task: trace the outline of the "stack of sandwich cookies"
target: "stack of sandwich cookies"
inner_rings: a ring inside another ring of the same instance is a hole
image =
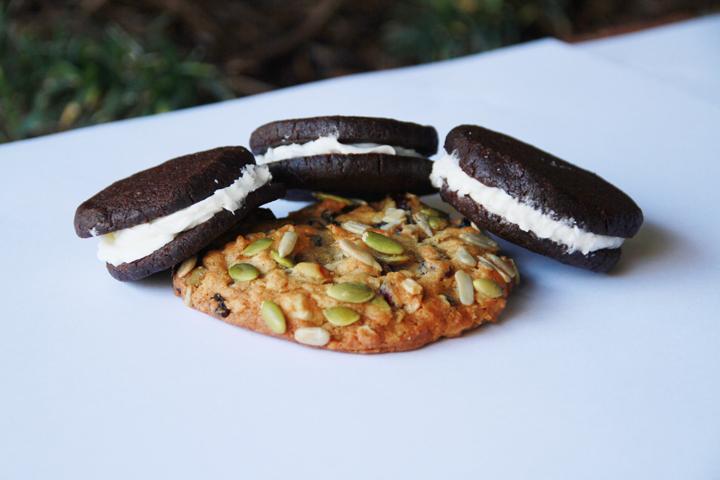
[[[428,157],[436,153],[438,144],[437,133],[433,127],[383,118],[330,116],[277,121],[261,126],[251,134],[250,145],[258,164],[267,164],[276,180],[282,182],[290,189],[319,191],[366,198],[373,197],[377,198],[390,193],[412,192],[418,194],[426,194],[435,191],[428,179],[433,164]]]
[[[357,353],[393,352],[413,349],[497,320],[520,276],[514,261],[500,253],[498,245],[478,228],[484,228],[507,240],[568,264],[605,273],[617,263],[623,241],[637,233],[644,219],[641,210],[626,194],[596,175],[513,138],[476,126],[457,126],[447,135],[443,157],[433,162],[427,158],[438,150],[435,128],[390,119],[334,116],[278,121],[259,127],[249,140],[256,157],[243,147],[222,147],[177,158],[114,183],[80,205],[75,213],[75,230],[80,237],[100,237],[98,256],[118,280],[137,280],[171,267],[174,291],[189,306],[234,325],[314,347]],[[280,220],[260,206],[285,195],[286,186],[297,192],[315,192],[319,201]],[[431,193],[439,188],[441,197],[466,218],[457,220],[421,202],[415,194]],[[345,197],[381,199],[370,203]]]
[[[179,157],[116,182],[81,204],[76,211],[74,223],[76,232],[81,238],[100,236],[98,258],[105,262],[111,275],[120,280],[137,280],[169,268],[196,253],[240,221],[257,207],[282,196],[285,189],[280,185],[271,183],[272,177],[267,167],[256,165],[250,152],[241,147],[222,147],[215,149]]]
[[[441,197],[456,208],[460,213],[480,226],[507,240],[565,263],[599,272],[609,271],[618,261],[623,241],[635,235],[643,221],[642,212],[632,199],[620,190],[598,176],[511,137],[477,126],[464,125],[454,128],[448,135],[445,142],[446,154],[434,164],[431,180],[441,191]]]

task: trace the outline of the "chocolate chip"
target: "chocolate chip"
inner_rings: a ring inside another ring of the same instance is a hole
[[[394,194],[396,195],[392,195],[392,199],[395,201],[396,205],[397,208],[405,210],[410,210],[410,206],[407,200],[407,198],[405,194]]]
[[[216,314],[224,318],[228,316],[231,312],[227,306],[226,306],[224,297],[218,293],[217,293],[211,298],[217,302],[217,305],[214,311]]]
[[[454,298],[451,294],[447,293],[444,294],[444,295],[448,302],[451,306],[457,306],[459,302],[458,301],[458,300]]]
[[[316,218],[312,218],[314,219],[310,219],[307,221],[308,225],[309,225],[315,228],[323,228],[327,225],[326,224],[322,219]]]
[[[397,307],[397,304],[394,302],[393,297],[390,291],[386,288],[385,284],[383,284],[380,288],[379,293],[381,294],[388,304],[394,307]]]
[[[321,215],[322,219],[327,223],[325,224],[336,224],[335,218],[332,212],[328,211],[323,211]]]

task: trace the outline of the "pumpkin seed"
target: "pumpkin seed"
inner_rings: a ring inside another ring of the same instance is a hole
[[[340,226],[345,230],[351,233],[357,234],[358,235],[362,235],[370,226],[360,222],[351,220],[344,222],[342,222]]]
[[[197,257],[193,256],[193,257],[188,258],[181,263],[176,272],[176,276],[179,278],[182,278],[188,274],[195,266],[197,262]]]
[[[187,307],[191,306],[192,300],[193,287],[191,286],[187,286],[185,291],[184,293],[183,302]]]
[[[351,205],[355,203],[353,200],[349,199],[339,196],[331,194],[320,192],[314,192],[313,195],[315,198],[321,201],[326,200],[330,200],[345,204],[346,205]]]
[[[404,249],[400,243],[384,235],[371,231],[367,231],[362,235],[362,239],[365,244],[371,248],[382,253],[394,255],[403,253]]]
[[[254,266],[248,263],[238,263],[233,265],[228,269],[228,273],[233,280],[237,282],[242,282],[249,281],[253,280],[259,276],[260,274],[259,270]]]
[[[207,272],[206,268],[202,266],[198,266],[200,267],[195,268],[189,276],[185,283],[194,287],[197,287]]]
[[[349,282],[334,284],[327,288],[327,294],[334,299],[345,302],[354,303],[363,303],[372,299],[375,293],[367,286],[361,283]]]
[[[268,327],[273,333],[280,334],[284,334],[286,331],[286,320],[282,309],[275,303],[266,299],[261,305],[261,316]]]
[[[503,296],[503,291],[501,287],[495,282],[489,279],[481,278],[479,279],[475,279],[472,283],[475,290],[482,295],[486,297],[493,298],[497,298]]]
[[[304,328],[298,328],[294,334],[294,339],[300,343],[311,346],[318,346],[318,347],[326,345],[330,339],[329,333],[325,329],[318,327],[306,327]]]
[[[474,295],[472,279],[469,274],[463,271],[457,271],[454,276],[456,285],[456,289],[460,302],[464,305],[472,305],[474,302]]]
[[[448,224],[447,220],[441,217],[437,216],[429,216],[427,220],[428,223],[431,228],[435,230],[445,229],[448,225]]]
[[[445,213],[435,209],[426,205],[425,205],[418,211],[429,217],[435,216],[439,217],[443,217],[446,215]]]
[[[476,266],[477,263],[475,259],[464,247],[460,247],[456,252],[455,256],[458,261],[468,266],[472,267]]]
[[[346,239],[340,239],[338,242],[339,247],[344,254],[374,268],[380,269],[382,268],[369,252],[363,249]]]
[[[326,319],[332,324],[336,326],[346,326],[356,322],[360,319],[360,314],[356,311],[350,308],[341,306],[337,306],[324,309],[323,313]]]
[[[377,295],[369,302],[370,304],[375,306],[379,308],[384,311],[391,311],[391,307],[388,303],[382,296],[378,295]]]
[[[389,255],[383,254],[379,252],[372,252],[374,257],[384,263],[391,264],[399,264],[408,262],[412,258],[408,255],[403,254],[401,255]]]
[[[272,244],[272,239],[268,238],[262,238],[256,240],[252,242],[246,247],[242,250],[242,255],[247,256],[253,256],[269,248]]]
[[[291,258],[285,257],[281,257],[277,251],[272,250],[270,254],[271,258],[277,263],[282,266],[286,268],[291,268],[295,265]]]
[[[297,242],[298,236],[294,231],[286,231],[283,235],[279,243],[278,249],[277,253],[278,253],[280,257],[287,257],[293,250]]]

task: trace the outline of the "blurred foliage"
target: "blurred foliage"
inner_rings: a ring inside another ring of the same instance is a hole
[[[521,1],[483,0],[417,0],[397,2],[394,19],[386,25],[384,39],[388,50],[396,56],[412,62],[425,62],[455,57],[472,52],[479,52],[518,42],[528,37],[529,33],[534,30],[538,35],[552,33],[556,36],[563,36],[572,32],[567,12],[570,2],[566,0],[525,0]]]
[[[197,61],[193,53],[185,53],[161,33],[163,29],[160,22],[149,26],[146,39],[134,38],[116,26],[97,32],[74,35],[60,29],[54,29],[44,38],[31,31],[21,31],[13,28],[4,9],[0,9],[0,141],[19,139],[74,127],[166,111],[232,97],[232,91],[225,86],[220,74],[213,65]]]
[[[720,0],[393,0],[245,0],[0,0],[0,142],[29,137],[69,128],[166,111],[335,76],[444,59],[551,35],[570,41],[604,32],[616,33],[629,26],[648,26],[659,21],[682,18],[717,8]]]

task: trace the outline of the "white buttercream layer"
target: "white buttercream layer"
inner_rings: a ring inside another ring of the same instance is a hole
[[[233,212],[241,208],[248,194],[268,183],[272,178],[267,166],[248,165],[244,168],[240,177],[227,187],[217,190],[210,196],[190,206],[163,217],[158,218],[146,223],[109,233],[101,236],[97,255],[99,259],[115,266],[137,260],[150,254],[172,241],[177,235],[206,221],[222,210]]]
[[[257,164],[265,164],[293,158],[305,157],[317,155],[340,154],[361,154],[378,153],[391,155],[427,158],[414,150],[396,146],[369,143],[351,144],[344,144],[339,142],[337,137],[331,136],[326,136],[301,144],[291,144],[274,147],[270,147],[264,154],[255,156]]]
[[[440,188],[446,182],[449,189],[455,191],[460,195],[468,195],[490,213],[500,216],[507,222],[517,225],[521,230],[535,234],[538,238],[550,240],[566,247],[568,253],[579,251],[586,255],[597,250],[619,248],[622,244],[625,238],[595,234],[580,228],[573,219],[555,220],[552,216],[519,201],[501,189],[485,185],[467,174],[460,168],[458,157],[454,154],[446,154],[434,163],[430,179],[435,187]]]

